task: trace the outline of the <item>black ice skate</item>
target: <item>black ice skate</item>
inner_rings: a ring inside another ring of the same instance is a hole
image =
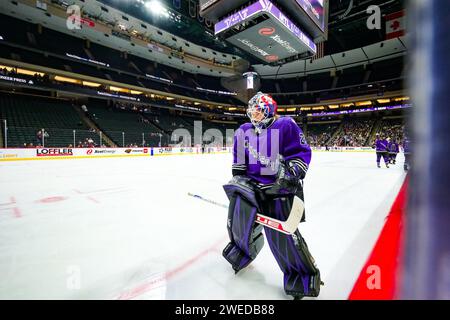
[[[301,300],[307,295],[303,295],[299,293],[295,294],[291,294],[293,298],[294,302],[296,300]],[[320,280],[320,286],[324,286],[324,282]],[[312,297],[314,297],[313,295]]]

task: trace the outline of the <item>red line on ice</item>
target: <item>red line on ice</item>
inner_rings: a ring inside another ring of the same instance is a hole
[[[22,217],[20,209],[18,207],[14,207],[13,210],[13,211],[15,218],[18,218]]]
[[[67,199],[67,197],[59,196],[52,196],[54,197],[49,197],[38,200],[37,201],[37,202],[44,203],[51,203],[56,202],[63,201]]]
[[[401,250],[404,232],[404,221],[407,193],[408,179],[406,179],[403,184],[396,198],[377,241],[349,296],[348,300],[391,300],[396,298],[397,280],[400,276],[399,271],[399,265],[402,254]],[[374,270],[379,270],[379,288],[376,284],[376,275]]]
[[[100,202],[96,199],[90,196],[87,196],[88,199],[96,203],[98,203]]]
[[[10,202],[8,203],[4,203],[0,204],[0,206],[4,206],[12,204],[16,204],[16,202],[15,197],[11,196],[10,198]]]
[[[177,275],[199,260],[210,252],[215,250],[217,246],[224,242],[228,237],[228,235],[218,241],[210,247],[206,249],[177,267],[167,272],[159,278],[143,284],[139,285],[138,286],[120,294],[120,296],[116,299],[121,300],[128,300],[136,297],[140,295],[153,289],[157,288],[157,284],[164,281],[169,280]]]

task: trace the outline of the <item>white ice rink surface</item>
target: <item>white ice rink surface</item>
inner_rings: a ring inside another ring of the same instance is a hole
[[[227,243],[226,209],[187,196],[188,191],[225,204],[227,199],[221,186],[231,178],[231,154],[204,155],[131,158],[0,162],[0,299],[291,299],[283,292],[282,275],[266,243],[258,258],[247,268],[236,275],[220,253]],[[403,166],[403,155],[399,154],[397,165],[389,169],[376,167],[374,153],[319,153],[313,153],[313,159],[305,183],[306,223],[301,224],[299,228],[315,258],[325,284],[318,299],[346,299],[350,292],[383,226],[384,221],[404,179]]]

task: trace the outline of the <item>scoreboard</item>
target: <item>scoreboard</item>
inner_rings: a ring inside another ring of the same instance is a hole
[[[308,15],[322,31],[325,31],[325,13],[324,0],[295,0],[296,2]]]
[[[298,22],[313,39],[318,42],[327,39],[328,27],[327,29],[328,21],[328,8],[329,0],[287,0],[282,2],[286,11],[286,13],[294,17]]]
[[[271,2],[278,7],[283,10],[285,14],[292,17],[296,22],[306,30],[313,39],[313,40],[322,41],[327,39],[327,34],[328,12],[329,0],[272,0]],[[236,11],[241,9],[256,1],[242,0],[199,0],[200,15],[214,22],[216,22]],[[264,4],[264,0],[258,1]]]
[[[308,58],[316,54],[317,43],[327,40],[328,34],[328,8],[329,0],[260,0],[256,1],[236,0],[200,0],[200,15],[214,22],[214,33],[231,44],[247,52],[267,64],[279,65],[291,61]]]

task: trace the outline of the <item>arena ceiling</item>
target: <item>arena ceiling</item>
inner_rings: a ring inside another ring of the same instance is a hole
[[[366,11],[369,6],[376,5],[381,8],[383,16],[404,9],[406,0],[330,0],[329,29],[329,38],[325,46],[325,55],[346,51],[379,42],[385,40],[385,30],[383,25],[381,30],[369,30],[366,25],[368,15]],[[99,0],[99,1],[145,21],[160,28],[194,43],[216,50],[230,54],[238,55],[253,60],[239,50],[213,36],[213,26],[203,19],[196,16],[198,0],[158,0],[168,9],[180,15],[179,23],[170,19],[166,19],[150,14],[145,8],[145,3],[151,0]]]
[[[388,59],[407,52],[407,38],[399,38],[392,41],[385,41],[385,27],[383,21],[381,30],[369,30],[366,25],[368,15],[366,11],[370,5],[376,5],[380,7],[384,15],[402,10],[405,6],[405,0],[330,0],[329,33],[328,40],[325,44],[325,57],[315,60],[297,61],[278,67],[262,65],[252,57],[213,35],[213,24],[198,16],[198,0],[157,0],[170,11],[170,17],[153,14],[148,5],[152,0],[56,0],[54,1],[80,5],[84,11],[108,21],[115,25],[123,24],[128,28],[151,35],[153,39],[172,48],[181,48],[189,53],[207,60],[214,58],[216,62],[228,64],[234,60],[248,61],[263,78],[288,78],[306,74],[325,71],[329,69],[337,69],[358,64],[369,63],[375,60]],[[205,67],[201,67],[182,62],[164,55],[156,57],[154,53],[149,59],[186,71],[222,77],[232,75]],[[65,32],[65,20],[50,19],[37,10],[23,10],[23,14],[27,15],[26,20],[44,24],[49,27]],[[119,45],[118,50],[125,50],[146,58],[150,55],[146,52],[136,52],[137,49],[125,41],[114,39]],[[89,34],[90,30],[84,29],[83,36],[96,41],[97,35]],[[109,43],[103,38],[102,43],[111,47],[118,46],[114,43]]]

